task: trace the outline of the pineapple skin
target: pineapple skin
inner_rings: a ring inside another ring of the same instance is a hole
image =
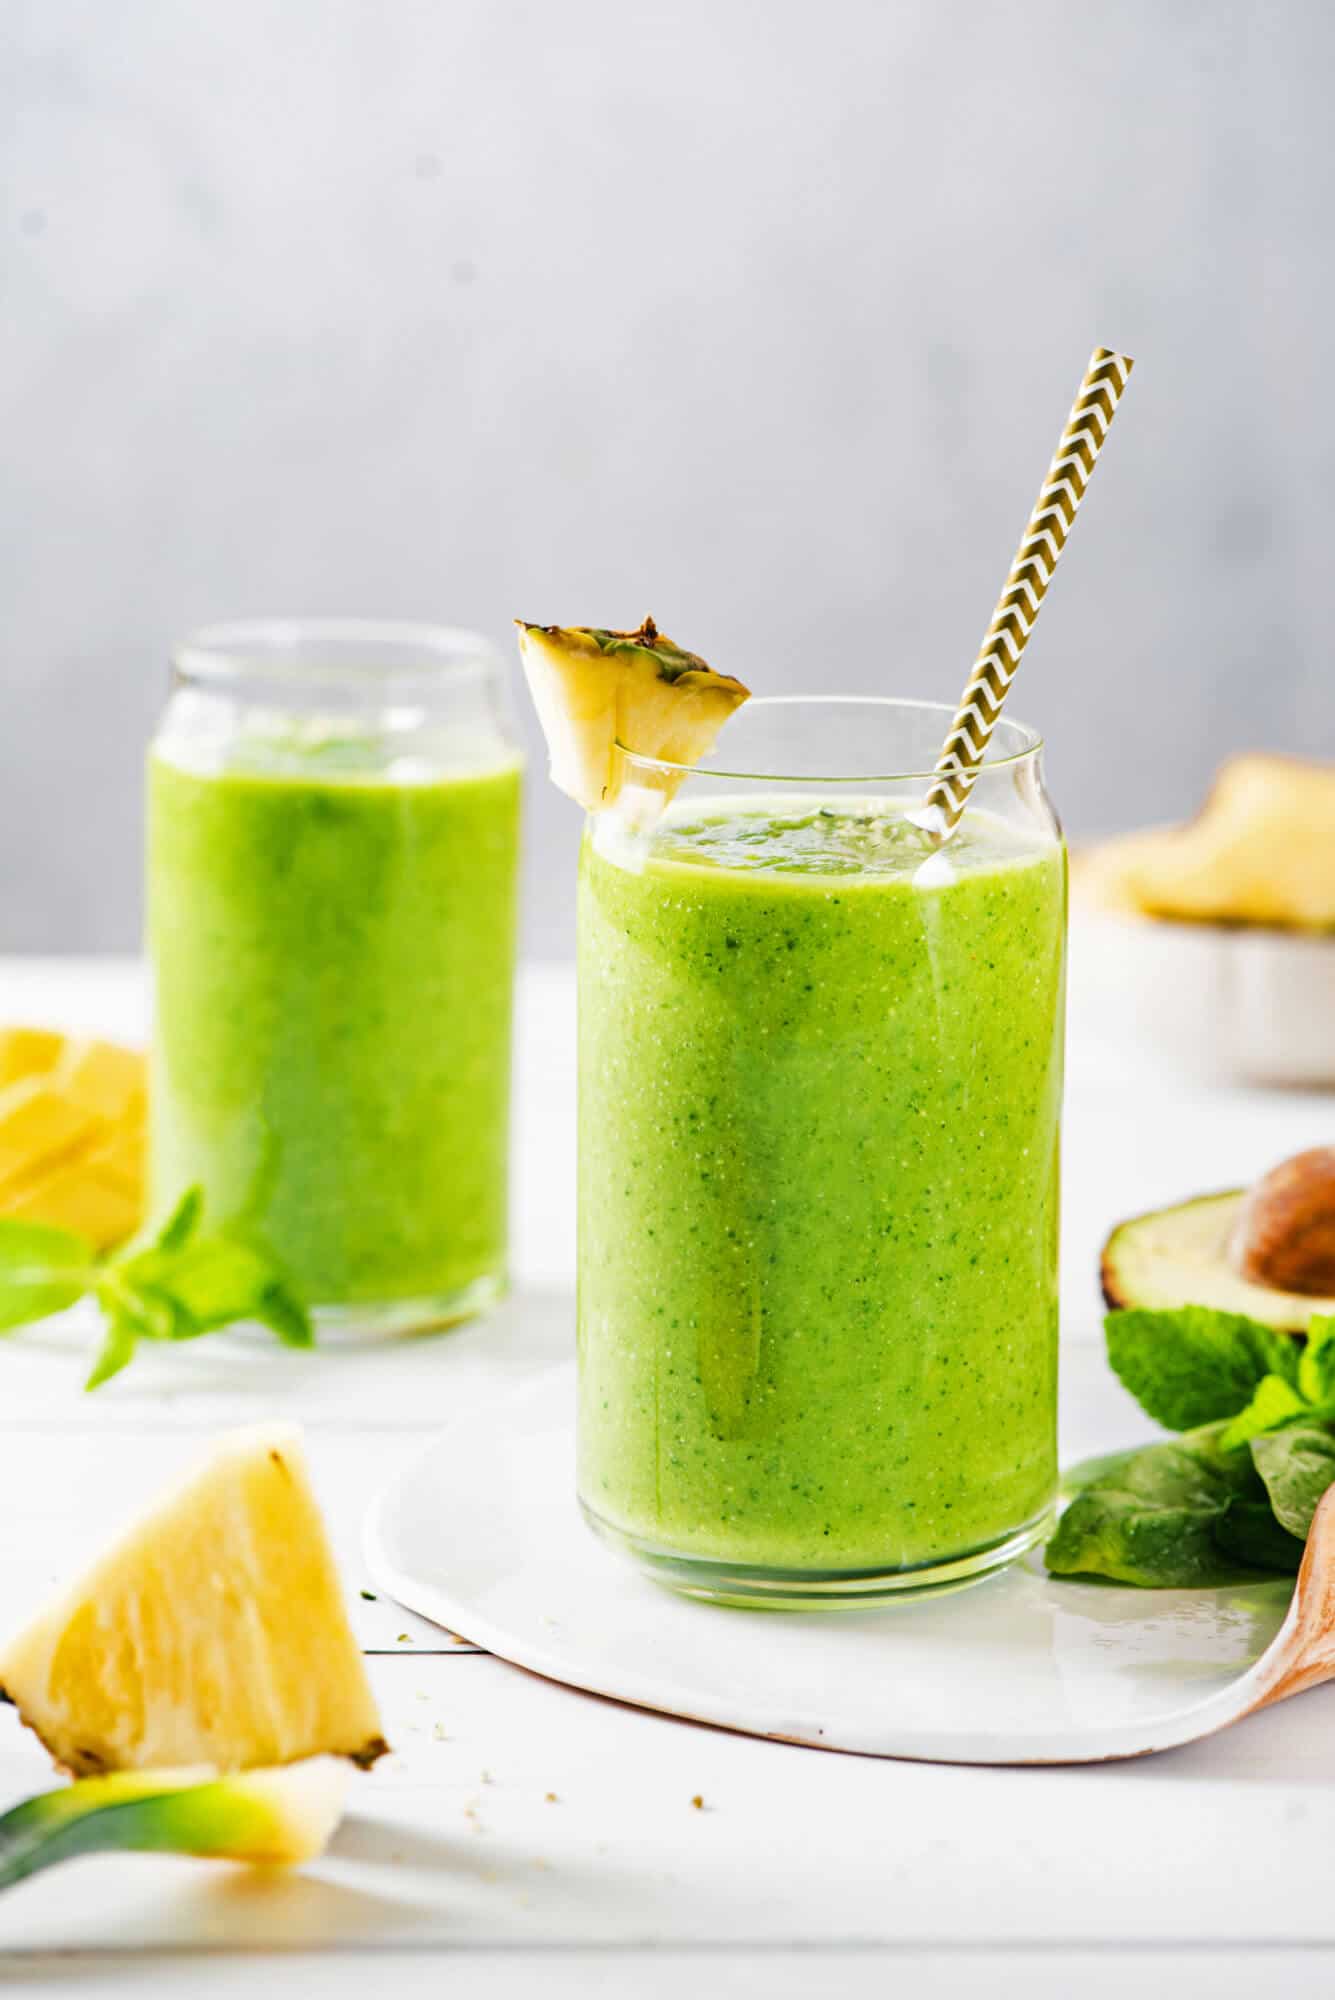
[[[320,1855],[343,1815],[350,1773],[334,1759],[318,1759],[301,1765],[223,1776],[205,1767],[187,1770],[113,1774],[84,1780],[22,1802],[0,1818],[0,1890],[64,1860],[106,1851],[156,1851],[225,1859],[265,1866],[293,1866]]]
[[[14,1705],[59,1766],[79,1776],[202,1765],[226,1772],[291,1763],[322,1754],[342,1755],[366,1769],[387,1749],[295,1426],[270,1424],[225,1435],[200,1467],[157,1502],[0,1652],[0,1694]]]

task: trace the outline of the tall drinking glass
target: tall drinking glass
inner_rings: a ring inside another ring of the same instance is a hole
[[[1058,1177],[1064,1014],[1065,850],[1041,777],[1041,740],[1022,724],[1001,720],[960,829],[939,853],[905,815],[919,807],[951,710],[911,702],[803,698],[751,701],[726,727],[715,769],[683,769],[624,754],[619,804],[588,822],[579,892],[579,1495],[591,1525],[676,1588],[722,1601],[832,1605],[957,1584],[1013,1559],[1044,1534],[1055,1493]]]
[[[151,1103],[151,1191],[159,1213],[192,1183],[203,1187],[209,1224],[240,1232],[279,1259],[327,1328],[374,1333],[443,1323],[479,1309],[500,1292],[506,1272],[508,1102],[521,761],[511,736],[501,666],[484,639],[439,628],[356,621],[297,621],[224,625],[198,633],[175,652],[171,695],[149,755],[148,930],[157,993]]]

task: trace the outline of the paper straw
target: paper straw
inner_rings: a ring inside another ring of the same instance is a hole
[[[1101,347],[1095,349],[942,749],[922,813],[912,816],[942,840],[953,830],[964,809],[993,730],[1134,363],[1131,358]]]

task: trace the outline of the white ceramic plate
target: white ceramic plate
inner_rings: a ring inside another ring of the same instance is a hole
[[[405,1605],[520,1666],[571,1686],[645,1707],[758,1735],[866,1754],[966,1763],[1077,1762],[1135,1755],[1193,1740],[1331,1671],[1312,1651],[1329,1646],[1329,1581],[1323,1570],[1304,1609],[1306,1570],[1287,1621],[1291,1585],[1281,1580],[1216,1591],[1150,1591],[1050,1579],[1037,1558],[953,1595],[838,1615],[727,1610],[681,1598],[643,1578],[587,1530],[573,1500],[573,1366],[563,1363],[458,1420],[374,1504],[366,1528],[367,1563],[379,1587]]]

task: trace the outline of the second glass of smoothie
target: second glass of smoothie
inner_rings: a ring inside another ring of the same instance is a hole
[[[354,621],[279,621],[216,627],[196,635],[175,653],[173,690],[148,759],[148,933],[157,993],[151,1104],[151,1185],[159,1214],[193,1183],[203,1187],[208,1224],[255,1242],[282,1264],[326,1331],[408,1331],[465,1317],[497,1296],[505,1281],[510,1044],[521,768],[508,723],[501,667],[484,639],[438,628]]]
[[[580,880],[579,1493],[589,1521],[661,1579],[693,1594],[744,1604],[837,1605],[956,1585],[1017,1557],[1045,1533],[1055,1492],[1058,1180],[1064,1006],[1065,850],[1042,783],[1040,739],[1020,724],[1001,720],[959,830],[939,852],[912,821],[952,712],[925,703],[799,699],[750,702],[725,730],[714,769],[680,769],[627,755],[619,804],[588,822]]]

